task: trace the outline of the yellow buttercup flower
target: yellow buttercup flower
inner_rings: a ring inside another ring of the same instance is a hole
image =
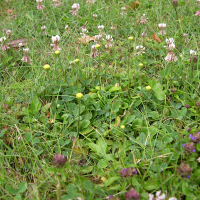
[[[127,38],[129,39],[127,40],[132,41],[133,39],[133,37],[131,36]]]
[[[97,44],[95,46],[96,49],[99,49],[101,45]]]
[[[121,129],[125,129],[125,126],[123,125],[120,126]]]
[[[146,90],[148,91],[152,89],[151,88],[150,86],[146,86]]]
[[[79,63],[81,61],[79,59],[75,59],[74,62],[75,63]]]
[[[77,93],[76,96],[77,99],[81,99],[83,96],[83,94],[81,93]]]
[[[54,52],[57,56],[58,55],[60,54],[60,51],[58,50]]]
[[[139,63],[139,66],[142,67],[143,67],[143,63]]]
[[[48,71],[50,69],[50,65],[49,64],[45,64],[43,67],[45,71]]]

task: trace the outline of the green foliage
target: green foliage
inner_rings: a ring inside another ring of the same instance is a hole
[[[133,1],[100,1],[92,2],[62,0],[56,8],[53,1],[44,1],[40,4],[46,6],[41,10],[37,10],[37,1],[16,1],[0,1],[1,12],[0,37],[6,36],[6,41],[0,43],[0,81],[1,85],[0,106],[0,155],[1,177],[0,196],[4,199],[60,199],[64,200],[73,199],[89,200],[94,199],[108,199],[110,194],[116,196],[123,200],[125,193],[133,187],[141,195],[140,199],[149,199],[149,193],[154,194],[158,191],[167,192],[166,200],[173,196],[179,199],[194,200],[200,197],[200,172],[199,168],[200,148],[198,135],[200,118],[199,98],[199,45],[200,37],[199,16],[195,15],[199,5],[194,1],[189,2],[180,0],[176,8],[168,1],[161,0],[147,1],[140,1],[139,5]],[[57,169],[52,161],[56,153],[66,157],[67,161],[63,167]],[[52,38],[55,34],[61,36],[58,44],[61,49],[59,54],[54,54]],[[120,171],[134,166],[138,172],[130,176],[120,177]],[[183,162],[191,167],[190,176],[184,176],[184,170],[179,167]],[[70,12],[73,3],[80,3],[79,15],[74,15]],[[168,38],[173,38],[175,43],[175,49],[164,48]],[[169,52],[173,52],[177,58],[176,62],[167,62],[166,57]],[[160,35],[159,23],[166,23],[166,35]],[[97,42],[93,37],[102,33],[102,38],[98,41],[100,45],[98,51],[93,47]],[[33,60],[29,63],[21,60],[26,53]],[[143,12],[147,18],[147,23],[140,23]],[[138,45],[144,45],[144,53],[138,52]],[[46,64],[50,64],[50,68],[47,72],[42,67]],[[81,100],[76,98],[77,93],[83,93]],[[98,25],[104,25],[104,30],[98,31]],[[11,35],[7,37],[6,30],[11,29]],[[197,55],[190,55],[190,50],[195,50]],[[88,32],[81,34],[82,28],[86,28]],[[29,53],[24,52],[23,48],[29,48]],[[192,141],[195,149],[190,146],[186,148]],[[110,34],[113,40],[107,41]],[[11,48],[4,51],[5,45]],[[83,38],[85,33],[89,40]],[[128,36],[134,37],[130,42]],[[46,31],[40,28],[45,25]],[[93,14],[97,14],[97,18],[93,18]],[[145,31],[147,36],[141,36]],[[22,42],[23,47],[17,45]],[[73,63],[76,58],[79,62]],[[188,33],[187,37],[182,35]]]

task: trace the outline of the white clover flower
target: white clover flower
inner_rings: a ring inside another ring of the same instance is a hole
[[[82,33],[85,33],[89,31],[85,28],[82,28]]]
[[[166,24],[164,23],[159,23],[158,26],[160,28],[166,28]]]
[[[11,32],[11,30],[6,30],[6,34],[10,34]]]
[[[161,191],[157,191],[156,194],[156,199],[159,200],[165,200],[166,195],[163,193],[161,196]]]
[[[6,37],[5,36],[0,38],[0,42],[2,42],[6,40]]]
[[[174,43],[174,39],[172,38],[168,38],[170,39],[166,39],[166,43],[169,44]]]
[[[106,35],[106,40],[114,41],[113,40],[113,39],[111,35]]]
[[[36,2],[40,3],[44,0],[36,0]]]
[[[42,26],[41,29],[44,30],[47,28],[44,26]]]
[[[59,41],[60,40],[60,36],[56,35],[57,36],[52,36],[52,42],[54,43]]]
[[[29,49],[30,48],[23,48],[23,51],[27,53],[28,53]]]
[[[196,55],[196,51],[192,50],[190,50],[190,55],[192,56]]]
[[[104,29],[104,25],[99,25],[98,27],[99,31]]]
[[[126,10],[126,8],[125,7],[121,7],[121,10]]]
[[[18,46],[21,47],[23,46],[23,43],[19,43]]]
[[[97,19],[95,18],[97,18],[97,14],[93,14],[93,18]]]
[[[177,200],[177,198],[176,197],[172,197],[167,200]]]
[[[166,61],[169,62],[176,62],[178,60],[174,53],[175,52],[172,52],[170,51],[165,58]]]
[[[74,3],[72,6],[73,11],[74,10],[78,10],[80,7],[81,6],[77,3]]]
[[[137,46],[136,45],[136,50],[146,50],[144,49],[146,48],[141,45]]]

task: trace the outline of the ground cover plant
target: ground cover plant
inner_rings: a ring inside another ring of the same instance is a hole
[[[199,58],[200,36],[200,0],[159,0],[123,1],[107,0],[103,1],[95,0],[43,0],[1,0],[0,5],[0,14],[1,18],[0,29],[0,74],[1,78],[0,109],[0,164],[1,168],[0,181],[0,199],[49,199],[67,200],[71,199],[88,200],[92,199],[129,200],[134,199],[165,200],[200,200],[200,100],[199,91],[200,83]]]

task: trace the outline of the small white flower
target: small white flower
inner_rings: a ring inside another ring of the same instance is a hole
[[[44,0],[36,0],[36,2],[40,3]]]
[[[42,26],[41,29],[44,30],[47,28],[44,26]]]
[[[6,30],[6,34],[10,34],[11,32],[11,30]]]
[[[190,55],[192,56],[196,55],[196,51],[192,50],[190,50]]]
[[[89,31],[85,28],[82,28],[82,33],[85,33]]]
[[[97,18],[97,14],[93,14],[93,18],[97,19],[95,18]]]
[[[54,43],[59,41],[60,39],[60,38],[57,34],[56,36],[52,36],[52,42]]]
[[[183,36],[185,37],[189,34],[186,33],[184,33]]]
[[[172,197],[167,200],[177,200],[177,198],[176,197]]]
[[[126,8],[125,7],[121,7],[121,10],[126,10]]]
[[[169,44],[170,44],[174,43],[174,39],[172,38],[168,38],[170,39],[166,39],[166,43]]]
[[[104,25],[99,25],[98,27],[99,31],[104,29]]]
[[[23,43],[19,43],[18,46],[21,47],[23,46]]]
[[[200,164],[200,156],[197,160]]]
[[[111,35],[106,35],[106,40],[114,41],[113,40],[113,39]]]
[[[163,193],[161,196],[161,191],[157,191],[156,194],[156,200],[165,200],[166,195]]]
[[[30,48],[23,48],[23,51],[27,53],[28,53],[29,49]]]
[[[137,46],[136,45],[136,50],[146,50],[144,49],[146,48],[141,45]]]
[[[73,11],[74,10],[78,10],[80,7],[81,6],[77,3],[74,3],[72,6]]]
[[[149,194],[149,200],[154,200],[154,195],[153,194]]]
[[[166,28],[166,24],[164,23],[159,23],[158,26],[160,28]]]
[[[0,42],[2,42],[6,40],[6,37],[5,36],[0,38]]]

